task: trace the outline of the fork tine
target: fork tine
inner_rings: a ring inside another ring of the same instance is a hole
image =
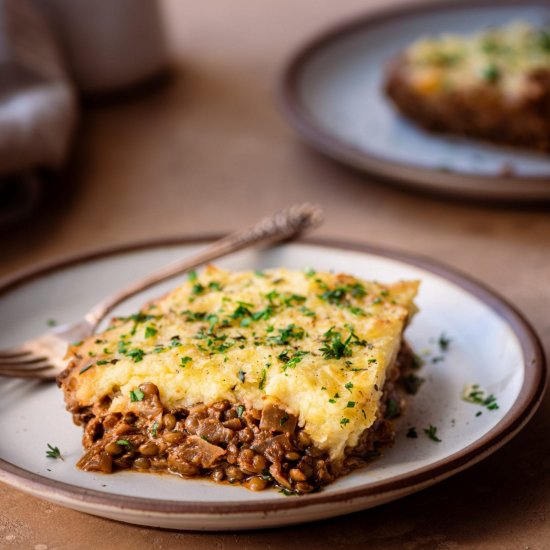
[[[0,368],[0,377],[4,376],[8,377],[17,378],[27,378],[49,380],[54,380],[56,377],[56,372],[54,368],[49,367],[38,371],[31,371],[20,369],[14,369]]]
[[[11,370],[39,370],[46,367],[53,367],[52,363],[49,359],[44,357],[32,362],[20,363],[14,363],[0,359],[0,369],[5,368]]]
[[[44,356],[38,356],[30,355],[32,356],[6,358],[0,357],[0,366],[4,366],[3,365],[16,368],[20,367],[24,367],[28,365],[32,366],[39,363],[43,363],[49,359]]]
[[[7,348],[0,349],[0,359],[15,357],[20,357],[27,356],[33,352],[24,348],[20,346],[17,347]]]

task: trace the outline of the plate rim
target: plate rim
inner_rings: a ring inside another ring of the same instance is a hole
[[[474,442],[454,453],[427,466],[358,488],[342,489],[328,494],[323,492],[294,499],[271,499],[260,502],[192,501],[185,502],[118,495],[80,487],[45,477],[0,459],[0,480],[16,488],[47,499],[54,496],[66,502],[80,504],[84,502],[97,508],[136,513],[195,516],[218,514],[226,516],[263,513],[301,509],[326,504],[387,496],[399,491],[411,491],[455,474],[491,454],[515,436],[532,416],[540,404],[546,388],[548,375],[545,355],[539,337],[525,316],[504,298],[484,284],[454,268],[427,257],[377,245],[349,240],[322,238],[296,239],[292,243],[370,254],[394,260],[417,267],[444,278],[479,299],[510,326],[520,343],[524,365],[524,378],[519,394],[508,412],[494,427]],[[43,262],[0,279],[0,296],[30,281],[63,269],[120,254],[173,246],[207,243],[221,236],[217,234],[202,234],[193,236],[152,239],[112,245]]]
[[[513,175],[464,173],[457,171],[444,171],[400,161],[392,161],[374,153],[355,147],[322,128],[300,98],[299,85],[304,69],[317,54],[346,36],[362,29],[366,31],[383,23],[436,11],[446,11],[470,9],[478,7],[525,6],[525,0],[463,0],[459,3],[434,0],[422,0],[413,4],[406,4],[377,9],[362,15],[355,16],[326,27],[314,34],[294,50],[286,60],[279,74],[276,92],[276,99],[281,111],[294,130],[312,147],[334,160],[403,185],[413,185],[420,190],[431,191],[446,194],[495,199],[518,199],[516,189],[502,189],[503,185],[518,183],[547,184],[550,176],[542,173],[527,176]],[[487,187],[475,188],[437,187],[433,182],[444,179],[454,186],[463,186],[465,181],[479,183]],[[550,188],[535,190],[520,199],[550,198]],[[550,7],[550,0],[528,0],[530,6]],[[417,180],[426,180],[422,184]]]

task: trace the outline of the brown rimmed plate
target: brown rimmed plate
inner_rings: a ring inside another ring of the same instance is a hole
[[[113,475],[100,475],[78,471],[74,466],[81,453],[81,432],[64,408],[61,392],[55,385],[0,379],[0,426],[4,442],[0,446],[0,480],[33,495],[81,511],[131,523],[177,529],[206,530],[263,528],[321,519],[372,507],[413,493],[465,469],[503,446],[525,425],[541,401],[546,381],[546,371],[539,339],[520,313],[491,291],[461,274],[428,260],[367,245],[325,241],[302,241],[262,251],[241,252],[218,263],[229,269],[259,269],[278,266],[300,269],[308,267],[350,272],[366,278],[388,281],[404,278],[420,278],[422,283],[418,301],[420,311],[407,331],[407,337],[427,361],[420,374],[426,379],[401,421],[397,442],[369,467],[352,473],[316,494],[289,498],[275,491],[255,493],[238,486],[217,485],[207,481],[181,479],[171,476],[125,472]],[[0,332],[0,348],[42,332],[50,318],[65,323],[76,319],[94,303],[112,291],[168,262],[194,252],[206,238],[132,245],[76,257],[14,275],[0,283],[0,307],[9,324]],[[460,399],[465,385],[475,383],[496,396],[499,408],[491,411]],[[146,292],[121,307],[115,314],[126,314],[136,310],[142,302],[171,288],[178,281],[172,281]],[[48,442],[60,448],[64,461],[44,456]],[[432,441],[423,430],[435,425],[441,442]],[[447,350],[439,350],[438,337],[444,332],[451,342]],[[404,436],[410,427],[416,427],[419,437],[415,440]]]
[[[537,201],[550,198],[550,156],[490,145],[476,141],[430,134],[409,123],[397,113],[382,91],[386,64],[401,50],[421,36],[442,34],[446,32],[468,34],[489,26],[497,26],[519,20],[537,24],[550,20],[550,2],[540,0],[466,0],[459,2],[430,2],[383,11],[339,25],[317,36],[297,51],[288,63],[282,74],[279,95],[284,114],[295,129],[313,147],[332,158],[366,172],[380,176],[414,189],[476,199]]]

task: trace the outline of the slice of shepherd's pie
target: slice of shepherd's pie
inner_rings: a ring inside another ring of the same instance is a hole
[[[385,285],[343,274],[305,272],[276,269],[259,272],[231,272],[208,266],[199,278],[193,273],[185,283],[135,315],[114,319],[112,326],[69,350],[70,363],[59,379],[68,407],[77,424],[83,425],[85,453],[77,465],[84,470],[109,473],[116,470],[167,471],[184,476],[210,477],[218,482],[240,483],[256,491],[272,485],[296,494],[311,492],[372,458],[380,446],[394,440],[392,421],[403,405],[400,379],[412,365],[412,354],[403,339],[403,332],[415,309],[413,302],[419,282],[406,281]]]
[[[436,37],[423,37],[401,52],[393,61],[389,69],[385,85],[386,92],[400,111],[411,120],[429,130],[457,134],[498,143],[550,152],[550,26],[541,27],[517,22],[500,27],[489,28],[471,35],[444,34]]]

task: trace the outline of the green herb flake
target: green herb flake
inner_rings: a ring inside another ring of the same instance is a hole
[[[265,277],[265,273],[263,271],[259,270],[255,270],[254,273],[257,277],[263,278]]]
[[[49,327],[53,327],[57,326],[58,322],[54,319],[48,319],[46,322],[47,326]]]
[[[79,374],[82,374],[88,370],[93,366],[94,366],[94,363],[93,363],[86,366],[79,371]]]
[[[127,440],[123,439],[120,439],[116,441],[116,444],[120,446],[126,447],[130,449],[132,447],[131,443]]]
[[[143,400],[145,396],[144,392],[141,389],[137,388],[139,389],[131,390],[129,393],[131,403],[132,402],[136,402],[143,401]]]
[[[425,363],[424,361],[418,354],[414,353],[412,359],[412,368],[416,370],[420,369]]]
[[[150,432],[152,437],[156,438],[157,437],[159,424],[158,421],[154,421],[151,427],[151,428]]]
[[[195,283],[192,288],[192,294],[195,295],[199,295],[203,293],[205,289],[205,287],[200,283]]]
[[[348,418],[344,417],[340,419],[340,423],[342,427],[343,427],[349,423],[351,421]]]
[[[59,459],[63,460],[63,458],[61,452],[57,446],[52,446],[51,444],[47,443],[46,457],[55,459]]]
[[[354,408],[356,403],[353,401],[348,401],[348,404],[347,402],[346,408]]]
[[[282,369],[284,372],[288,368],[295,368],[298,363],[301,362],[302,358],[310,352],[299,350],[295,351],[292,356],[288,354],[292,351],[290,350],[285,350],[278,355],[278,359],[284,363]]]
[[[441,442],[441,439],[436,435],[437,433],[437,427],[430,425],[428,428],[424,429],[424,432],[432,441],[437,442]]]
[[[316,273],[316,272],[313,268],[309,267],[304,270],[304,275],[308,278],[312,278]]]
[[[242,405],[238,405],[236,409],[237,414],[238,418],[240,418],[242,417],[245,410],[245,407]]]
[[[261,375],[258,387],[260,390],[264,390],[267,374],[267,369],[265,368],[261,370]]]
[[[344,387],[349,391],[352,392],[350,391],[354,388],[354,384],[351,382],[347,382],[349,383],[346,383]]]
[[[389,398],[386,403],[386,409],[384,417],[387,419],[393,419],[401,415],[401,408],[397,400]]]
[[[451,343],[451,339],[443,332],[439,337],[438,339],[438,343],[439,347],[442,352],[448,351],[449,347]]]
[[[180,358],[180,365],[181,367],[185,367],[186,365],[192,361],[192,358],[188,356],[184,356]]]
[[[406,435],[407,438],[418,438],[418,435],[415,427],[410,427],[407,432]]]
[[[156,328],[150,325],[145,328],[145,332],[144,334],[145,338],[149,338],[154,336],[157,335],[158,331]]]
[[[105,360],[98,360],[96,363],[96,365],[100,365],[98,366],[104,365],[109,363],[109,361]]]
[[[284,426],[285,423],[289,420],[289,416],[285,414],[285,415],[282,416],[279,422],[280,426]]]
[[[465,387],[462,394],[462,398],[464,401],[479,405],[484,407],[488,410],[495,410],[499,409],[496,397],[492,394],[487,395],[487,393],[481,388],[479,384],[472,384]]]
[[[483,79],[490,83],[494,83],[498,82],[502,75],[501,70],[494,64],[489,64],[482,70],[481,75]]]
[[[190,271],[189,270],[188,276],[188,280],[192,282],[196,281],[197,279],[197,272],[194,270]]]
[[[138,363],[142,361],[145,354],[143,350],[138,348],[137,348],[127,351],[126,351],[125,355],[131,358],[136,363]]]

